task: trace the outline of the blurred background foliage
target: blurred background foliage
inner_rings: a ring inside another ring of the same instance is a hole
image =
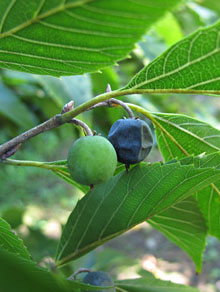
[[[81,76],[63,77],[59,79],[47,76],[41,76],[6,70],[0,70],[0,144],[13,137],[61,112],[63,105],[73,99],[75,107],[97,95],[105,92],[107,84],[111,84],[112,90],[122,87],[142,68],[176,42],[197,29],[211,24],[219,19],[220,11],[220,5],[219,0],[199,0],[194,2],[185,1],[171,13],[168,13],[144,35],[129,58],[119,62],[118,66],[107,68],[98,73]],[[55,175],[43,169],[0,165],[0,215],[11,224],[12,228],[21,236],[32,255],[34,260],[46,265],[50,262],[49,258],[54,256],[57,242],[67,218],[77,201],[83,194],[77,189],[63,181]],[[108,270],[117,278],[121,279],[151,272],[163,279],[167,279],[177,282],[196,286],[206,292],[220,291],[220,267],[218,257],[220,249],[219,244],[214,238],[209,238],[208,245],[204,258],[204,267],[201,276],[195,276],[194,267],[187,255],[169,241],[161,234],[146,224],[142,224],[124,235],[111,241],[68,266],[63,269],[63,273],[68,275],[80,267],[89,267],[95,269]],[[123,100],[140,105],[150,111],[185,114],[200,119],[220,129],[220,100],[216,97],[193,95],[181,95],[167,94],[145,95],[123,96]],[[83,134],[80,128],[67,124],[59,128],[42,134],[25,143],[13,157],[14,159],[48,161],[66,159],[68,149],[75,139]],[[118,119],[127,115],[121,108],[99,108],[92,111],[81,114],[78,118],[84,121],[96,132],[106,136],[112,124]],[[162,160],[155,141],[155,146],[148,159],[153,162]]]

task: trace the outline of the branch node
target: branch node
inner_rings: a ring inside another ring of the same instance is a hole
[[[16,145],[3,154],[0,158],[1,161],[2,159],[2,161],[6,159],[15,154],[22,144],[20,143]]]

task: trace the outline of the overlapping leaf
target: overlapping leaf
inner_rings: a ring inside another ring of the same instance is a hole
[[[213,236],[216,236],[220,241],[220,181],[216,182],[214,183],[216,184],[207,187],[203,189],[196,193],[196,198],[198,202],[198,205],[203,215],[206,220],[206,223],[209,229],[209,234]]]
[[[169,291],[176,292],[199,292],[199,290],[195,288],[189,287],[182,285],[172,283],[168,281],[164,281],[150,277],[148,278],[139,278],[135,279],[127,280],[116,281],[116,285],[119,289],[120,292],[121,288],[123,292],[171,292]]]
[[[136,89],[167,90],[175,92],[175,89],[181,90],[188,92],[196,90],[220,93],[220,68],[218,65],[220,62],[220,22],[217,22],[216,24],[206,28],[198,30],[198,31],[183,39],[175,44],[158,58],[157,58],[144,68],[135,76],[125,88],[126,89]]]
[[[10,226],[6,221],[1,218],[0,219],[0,250],[5,250],[18,255],[26,259],[30,260],[30,255],[27,250],[25,246],[23,244],[22,240],[17,237],[11,230]]]
[[[193,118],[184,115],[176,114],[153,114],[157,124],[155,124],[157,139],[158,144],[161,152],[165,160],[168,161],[174,158],[180,159],[190,155],[198,155],[204,152],[208,154],[216,152],[220,150],[220,131],[209,124]]]
[[[138,41],[148,27],[162,16],[164,12],[172,8],[181,1],[177,0],[168,0],[165,2],[161,0],[154,1],[150,0],[130,0],[126,1],[126,6],[123,0],[114,1],[102,0],[78,0],[62,1],[52,0],[48,1],[42,0],[29,0],[27,5],[27,0],[14,1],[6,0],[1,3],[0,10],[0,67],[27,72],[53,76],[82,74],[86,72],[93,72],[110,65],[123,58],[133,49],[134,43]]]
[[[153,114],[157,124],[156,129],[157,141],[164,159],[168,161],[173,158],[181,159],[185,156],[192,155],[197,155],[204,152],[208,154],[213,153],[220,150],[220,131],[207,123],[183,115],[167,114]],[[208,227],[210,234],[215,236],[220,239],[220,198],[220,180],[196,193],[196,196],[200,210],[201,210],[206,220],[206,224]],[[215,167],[219,164],[214,155],[213,158],[209,161],[207,165]]]
[[[171,207],[160,214],[155,216],[151,219],[147,220],[151,225],[162,233],[189,254],[195,263],[197,272],[201,272],[202,262],[202,253],[205,248],[207,231],[206,223],[202,214],[198,206],[196,200],[190,197]]]
[[[135,167],[127,174],[123,172],[113,178],[109,181],[103,184],[95,186],[95,189],[87,194],[83,199],[79,201],[69,218],[60,241],[57,253],[57,259],[59,266],[86,253],[110,239],[126,231],[135,225],[148,219],[152,218],[168,208],[189,196],[198,190],[217,180],[220,174],[220,170],[216,170],[213,168],[201,168],[203,158],[198,158],[194,163],[194,159],[182,165],[178,162],[171,163],[163,165],[156,163],[152,165],[139,165]],[[220,157],[216,154],[216,159]]]
[[[35,262],[29,261],[25,259],[14,254],[9,253],[5,251],[0,250],[0,257],[1,259],[0,264],[1,286],[1,291],[8,292],[14,291],[21,292],[31,291],[34,292],[80,292],[79,285],[74,285],[74,283],[70,283],[62,277],[57,277],[51,274],[46,270],[39,267]]]
[[[116,285],[119,289],[119,291],[128,292],[171,292],[169,291],[176,292],[199,292],[199,290],[195,288],[189,287],[182,285],[172,283],[168,281],[164,281],[150,277],[148,278],[139,278],[135,279],[127,280],[116,281]]]

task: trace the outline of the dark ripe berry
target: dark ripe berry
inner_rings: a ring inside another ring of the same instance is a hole
[[[67,165],[72,178],[76,181],[81,184],[87,185],[91,185],[101,183],[110,179],[113,175],[115,171],[117,164],[117,157],[116,152],[114,148],[110,142],[106,138],[99,136],[87,136],[77,139],[73,144],[69,151],[67,161]]]
[[[134,164],[144,160],[149,153],[152,147],[153,143],[153,139],[150,128],[144,121],[137,119],[130,118],[128,119],[120,119],[115,122],[112,126],[109,132],[108,137],[109,140],[113,145],[117,153],[118,161],[127,165]]]
[[[100,271],[96,272],[91,272],[86,275],[83,280],[83,283],[90,284],[96,286],[114,286],[114,283],[112,279],[107,273]],[[115,288],[109,288],[111,289],[95,290],[84,290],[81,292],[114,292],[116,291]]]

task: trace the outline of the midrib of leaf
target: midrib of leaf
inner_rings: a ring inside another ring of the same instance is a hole
[[[89,202],[89,199],[84,205],[81,213],[78,217],[74,224],[74,227],[73,225],[70,235],[70,238],[74,232],[76,227],[77,227],[78,222],[80,219],[81,215]],[[90,221],[90,222],[87,227],[88,230],[88,226],[90,225],[93,218],[98,210],[102,203],[105,198],[104,196],[102,200],[101,200],[99,205],[97,206],[96,211],[96,212],[94,212],[93,216]],[[117,180],[116,179],[115,184],[113,184],[111,189],[109,190],[108,191],[109,195],[110,194],[112,190],[115,186],[117,184]],[[65,249],[68,244],[68,241],[66,241],[66,242],[63,246],[60,253],[62,253],[64,249]],[[83,238],[85,233],[86,233],[86,229],[82,237]],[[102,242],[102,240],[99,241]],[[91,199],[91,196],[90,197]],[[79,244],[78,245],[79,247]]]
[[[80,1],[62,4],[46,12],[41,15],[38,15],[45,1],[43,1],[41,2],[37,11],[37,13],[35,12],[36,16],[31,19],[8,31],[4,33],[0,34],[0,39],[5,37],[10,36],[23,29],[29,26],[34,23],[38,22],[43,19],[48,17],[65,10],[68,9],[72,8],[79,7],[87,3],[97,1],[95,0],[80,0]],[[3,21],[1,22],[1,26],[0,28],[2,29],[5,20],[10,10],[14,4],[15,3],[11,3],[9,6],[11,7],[7,9],[4,16],[3,17]],[[14,2],[17,0],[13,1]]]

